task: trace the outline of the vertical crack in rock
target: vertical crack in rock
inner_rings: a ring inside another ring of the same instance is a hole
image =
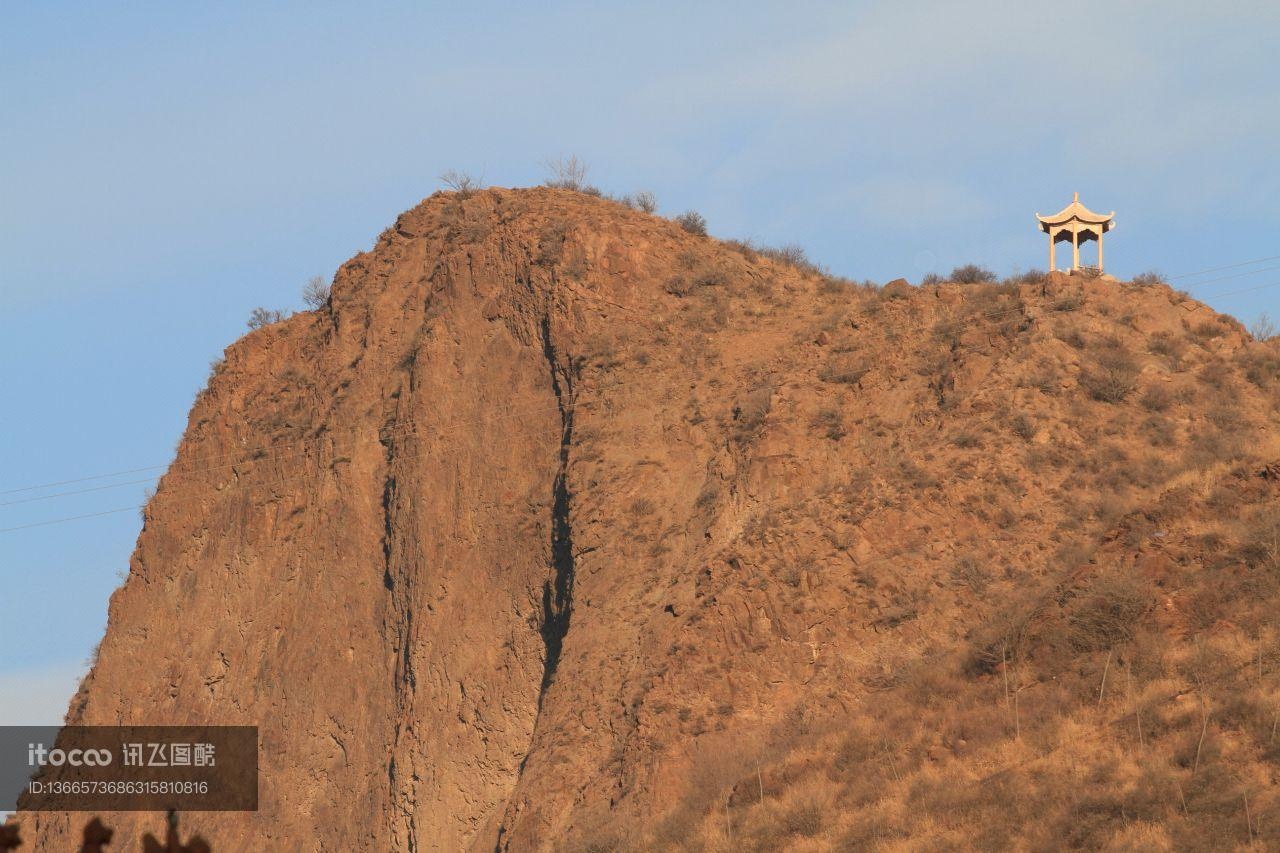
[[[391,835],[412,850],[416,849],[415,793],[412,770],[403,774],[395,756],[403,746],[402,740],[412,737],[403,721],[412,718],[415,682],[412,654],[413,586],[411,574],[403,564],[406,556],[394,550],[397,535],[398,481],[395,469],[397,457],[394,441],[388,433],[380,439],[384,447],[386,472],[381,503],[383,518],[382,544],[383,560],[383,584],[390,598],[389,614],[384,618],[384,634],[393,638],[397,654],[392,686],[397,719],[388,771],[388,781],[393,807],[389,814],[391,822]]]
[[[542,594],[543,615],[541,631],[545,649],[544,669],[538,697],[539,710],[559,665],[564,640],[570,624],[575,565],[570,516],[570,497],[567,480],[569,457],[573,431],[574,407],[573,367],[571,361],[561,363],[552,340],[549,317],[544,317],[541,326],[543,349],[548,363],[553,391],[556,397],[561,423],[558,466],[553,486],[551,541],[552,578],[544,583]]]
[[[530,744],[520,762],[516,782],[518,786],[532,751],[532,742],[537,733],[545,699],[560,663],[564,641],[570,626],[575,566],[571,519],[571,498],[567,478],[574,423],[574,366],[571,358],[560,359],[552,339],[550,316],[543,316],[541,323],[542,346],[560,416],[560,432],[558,465],[553,483],[552,518],[550,542],[552,576],[544,582],[542,590],[542,615],[540,631],[544,645],[544,668],[539,688]],[[495,853],[503,853],[509,846],[507,818],[498,823]]]

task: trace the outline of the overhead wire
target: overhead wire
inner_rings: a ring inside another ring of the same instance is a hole
[[[0,495],[15,494],[66,485],[72,485],[147,471],[161,471],[167,469],[166,473],[206,473],[216,470],[223,470],[254,462],[265,462],[294,457],[306,451],[263,457],[262,452],[269,449],[301,448],[329,440],[329,435],[281,444],[270,444],[247,450],[231,451],[206,457],[205,462],[236,457],[233,461],[214,466],[192,467],[192,463],[148,466],[1,490]],[[12,506],[136,485],[157,480],[161,474],[153,477],[14,500],[0,501],[0,507]],[[995,311],[972,314],[947,321],[940,321],[932,327],[935,333],[948,327],[970,323],[976,319],[990,319],[1004,315],[1026,312],[1024,306]],[[1280,281],[1218,294],[1215,298],[1224,298],[1280,286]],[[1183,277],[1236,267],[1268,260],[1264,259],[1202,270],[1197,273],[1186,273]],[[1069,306],[1053,309],[1058,314],[1075,309]],[[22,528],[0,528],[1,532]],[[1246,274],[1225,277],[1221,280],[1239,277]],[[110,511],[125,511],[134,507]]]

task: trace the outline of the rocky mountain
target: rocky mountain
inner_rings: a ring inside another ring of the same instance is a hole
[[[721,242],[592,194],[544,188],[435,194],[336,272],[329,305],[256,330],[230,347],[195,404],[176,459],[149,505],[126,583],[114,594],[100,656],[68,712],[75,723],[256,723],[262,732],[259,813],[199,813],[183,817],[219,850],[532,850],[1189,849],[1279,845],[1280,582],[1279,347],[1156,280],[1125,283],[1057,274],[981,284],[859,285],[825,275],[794,253]],[[27,815],[23,827],[40,849],[67,849],[79,823],[63,815]],[[163,828],[163,815],[104,815],[124,839]]]

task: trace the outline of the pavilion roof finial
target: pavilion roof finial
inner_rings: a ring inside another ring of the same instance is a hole
[[[1078,191],[1077,191],[1073,193],[1073,202],[1078,202],[1079,200],[1079,195]]]

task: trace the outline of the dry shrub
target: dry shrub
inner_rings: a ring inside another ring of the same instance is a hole
[[[1117,346],[1108,346],[1099,353],[1093,367],[1082,372],[1079,382],[1092,398],[1102,402],[1117,403],[1122,401],[1136,389],[1139,372],[1139,368],[1131,354]]]
[[[586,193],[592,195],[600,195],[599,190],[586,184],[586,177],[589,170],[588,166],[575,155],[568,155],[546,160],[544,164],[550,174],[544,185],[549,187],[563,189]]]
[[[1080,309],[1085,303],[1085,298],[1083,292],[1076,292],[1059,296],[1051,305],[1052,310],[1062,312],[1072,311]]]
[[[776,262],[793,267],[803,272],[815,274],[820,274],[822,270],[808,258],[807,254],[801,246],[794,244],[788,244],[777,248],[765,247],[756,247],[756,251],[759,255],[770,259]]]
[[[812,422],[814,428],[819,429],[829,440],[838,441],[847,435],[848,431],[844,425],[843,413],[837,408],[824,408],[816,413]]]
[[[1142,406],[1149,411],[1162,412],[1166,411],[1173,403],[1173,396],[1165,385],[1154,385],[1144,393],[1140,401]]]
[[[1199,323],[1194,326],[1191,331],[1197,338],[1204,342],[1223,336],[1227,331],[1225,327],[1216,319],[1206,320]]]
[[[825,825],[830,806],[829,802],[814,796],[801,796],[786,807],[782,814],[782,827],[788,836],[814,837],[821,833]]]
[[[909,837],[909,832],[895,818],[892,813],[885,811],[872,811],[859,814],[840,840],[839,850],[856,851],[880,849],[880,845]]]
[[[1148,589],[1124,570],[1112,569],[1096,575],[1066,608],[1066,615],[1069,643],[1078,651],[1095,651],[1109,649],[1132,638],[1140,620],[1152,605],[1152,595]]]
[[[1197,374],[1199,380],[1212,388],[1223,389],[1230,387],[1233,379],[1233,372],[1227,362],[1219,358],[1204,365]]]
[[[314,276],[307,281],[303,291],[303,298],[306,305],[312,309],[319,309],[324,307],[328,304],[331,297],[331,284],[321,276]]]
[[[951,573],[952,579],[968,588],[976,594],[981,594],[986,590],[989,579],[989,573],[983,564],[975,555],[967,554],[957,559],[952,568]]]
[[[641,191],[633,195],[625,195],[617,199],[619,203],[631,209],[641,211],[648,214],[653,214],[656,212],[658,205],[655,194],[650,191]]]
[[[675,217],[675,221],[683,230],[695,236],[703,237],[707,236],[707,223],[705,218],[700,214],[695,211],[688,211]]]
[[[1055,328],[1055,334],[1059,339],[1073,348],[1079,350],[1085,350],[1087,343],[1079,329],[1072,327],[1061,327]]]
[[[695,292],[702,292],[706,289],[718,287],[730,282],[734,270],[722,260],[706,261],[690,258],[684,265],[686,271],[672,276],[664,285],[667,292],[683,298]]]
[[[1176,427],[1167,417],[1152,415],[1141,422],[1140,427],[1152,445],[1162,447],[1173,446],[1176,440]]]
[[[639,498],[631,503],[629,510],[633,517],[639,518],[653,515],[657,510],[656,504],[651,500],[647,498]]]
[[[1185,341],[1165,331],[1157,331],[1151,335],[1148,341],[1148,348],[1149,352],[1170,357],[1180,356],[1185,350]]]
[[[1273,574],[1280,573],[1280,510],[1268,509],[1247,522],[1236,551],[1237,558],[1253,569]]]
[[[774,390],[773,384],[767,383],[755,388],[740,396],[732,411],[734,436],[740,442],[748,440],[753,437],[763,425],[771,409]]]
[[[475,178],[467,172],[450,169],[440,175],[439,179],[447,188],[456,193],[460,199],[467,199],[483,188],[483,180]]]
[[[261,307],[255,307],[251,313],[247,325],[250,330],[256,330],[283,321],[288,316],[284,311],[268,309]]]
[[[975,264],[968,264],[954,268],[950,274],[949,279],[952,283],[967,284],[987,283],[996,281],[998,277],[994,272]]]

